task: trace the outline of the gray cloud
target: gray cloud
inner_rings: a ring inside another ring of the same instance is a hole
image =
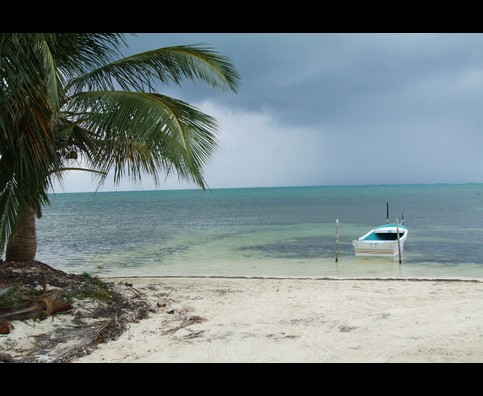
[[[207,171],[208,181],[214,187],[230,186],[335,184],[465,182],[483,182],[483,158],[481,152],[483,134],[483,34],[390,34],[240,33],[184,34],[146,33],[129,39],[128,54],[171,45],[206,43],[232,59],[243,77],[239,94],[218,92],[208,87],[187,82],[180,86],[159,87],[159,91],[195,104],[210,103],[207,107],[224,120],[220,149]],[[229,136],[237,145],[237,150],[228,154]],[[235,123],[241,120],[246,123],[245,128],[257,130],[247,133]],[[254,167],[266,169],[263,174]],[[265,116],[263,123],[256,116]],[[234,139],[233,133],[241,134]],[[250,157],[255,151],[257,158]]]

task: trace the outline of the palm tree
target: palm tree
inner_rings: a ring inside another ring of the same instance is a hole
[[[229,59],[206,45],[200,44],[162,48],[126,57],[122,56],[120,48],[127,45],[122,33],[0,33],[0,255],[6,250],[6,261],[29,261],[35,259],[36,247],[35,219],[40,217],[42,207],[49,203],[48,189],[53,186],[54,178],[61,178],[66,170],[79,169],[95,172],[100,187],[109,172],[113,171],[115,184],[125,176],[139,182],[144,174],[151,175],[158,186],[160,174],[176,173],[179,179],[190,180],[204,190],[207,186],[203,173],[203,167],[211,157],[217,145],[216,134],[218,127],[215,119],[185,102],[157,93],[155,84],[181,83],[184,79],[203,82],[215,88],[228,89],[236,93],[240,80],[239,74]]]

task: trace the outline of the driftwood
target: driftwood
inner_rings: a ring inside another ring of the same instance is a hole
[[[44,319],[50,315],[54,315],[59,312],[64,312],[72,309],[73,308],[71,304],[66,304],[59,300],[60,290],[55,290],[44,293],[31,302],[20,304],[7,308],[0,308],[0,320],[14,320],[37,319]]]
[[[125,283],[120,283],[122,284],[128,288],[128,289],[134,293],[136,298],[141,298],[143,295],[143,293],[138,290],[137,289],[133,287],[132,283],[124,282]]]

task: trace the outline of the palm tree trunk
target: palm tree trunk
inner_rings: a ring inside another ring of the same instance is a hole
[[[6,251],[6,261],[31,261],[35,260],[37,245],[37,240],[35,218],[35,212],[31,209],[30,209],[21,228],[17,230],[16,234],[9,239]]]

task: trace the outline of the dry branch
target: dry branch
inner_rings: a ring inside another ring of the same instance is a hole
[[[31,302],[16,305],[12,307],[4,308],[0,308],[0,320],[15,320],[38,319],[45,319],[48,315],[53,315],[59,312],[64,312],[72,309],[72,305],[64,303],[58,299],[61,291],[57,290],[54,290],[41,295]]]

